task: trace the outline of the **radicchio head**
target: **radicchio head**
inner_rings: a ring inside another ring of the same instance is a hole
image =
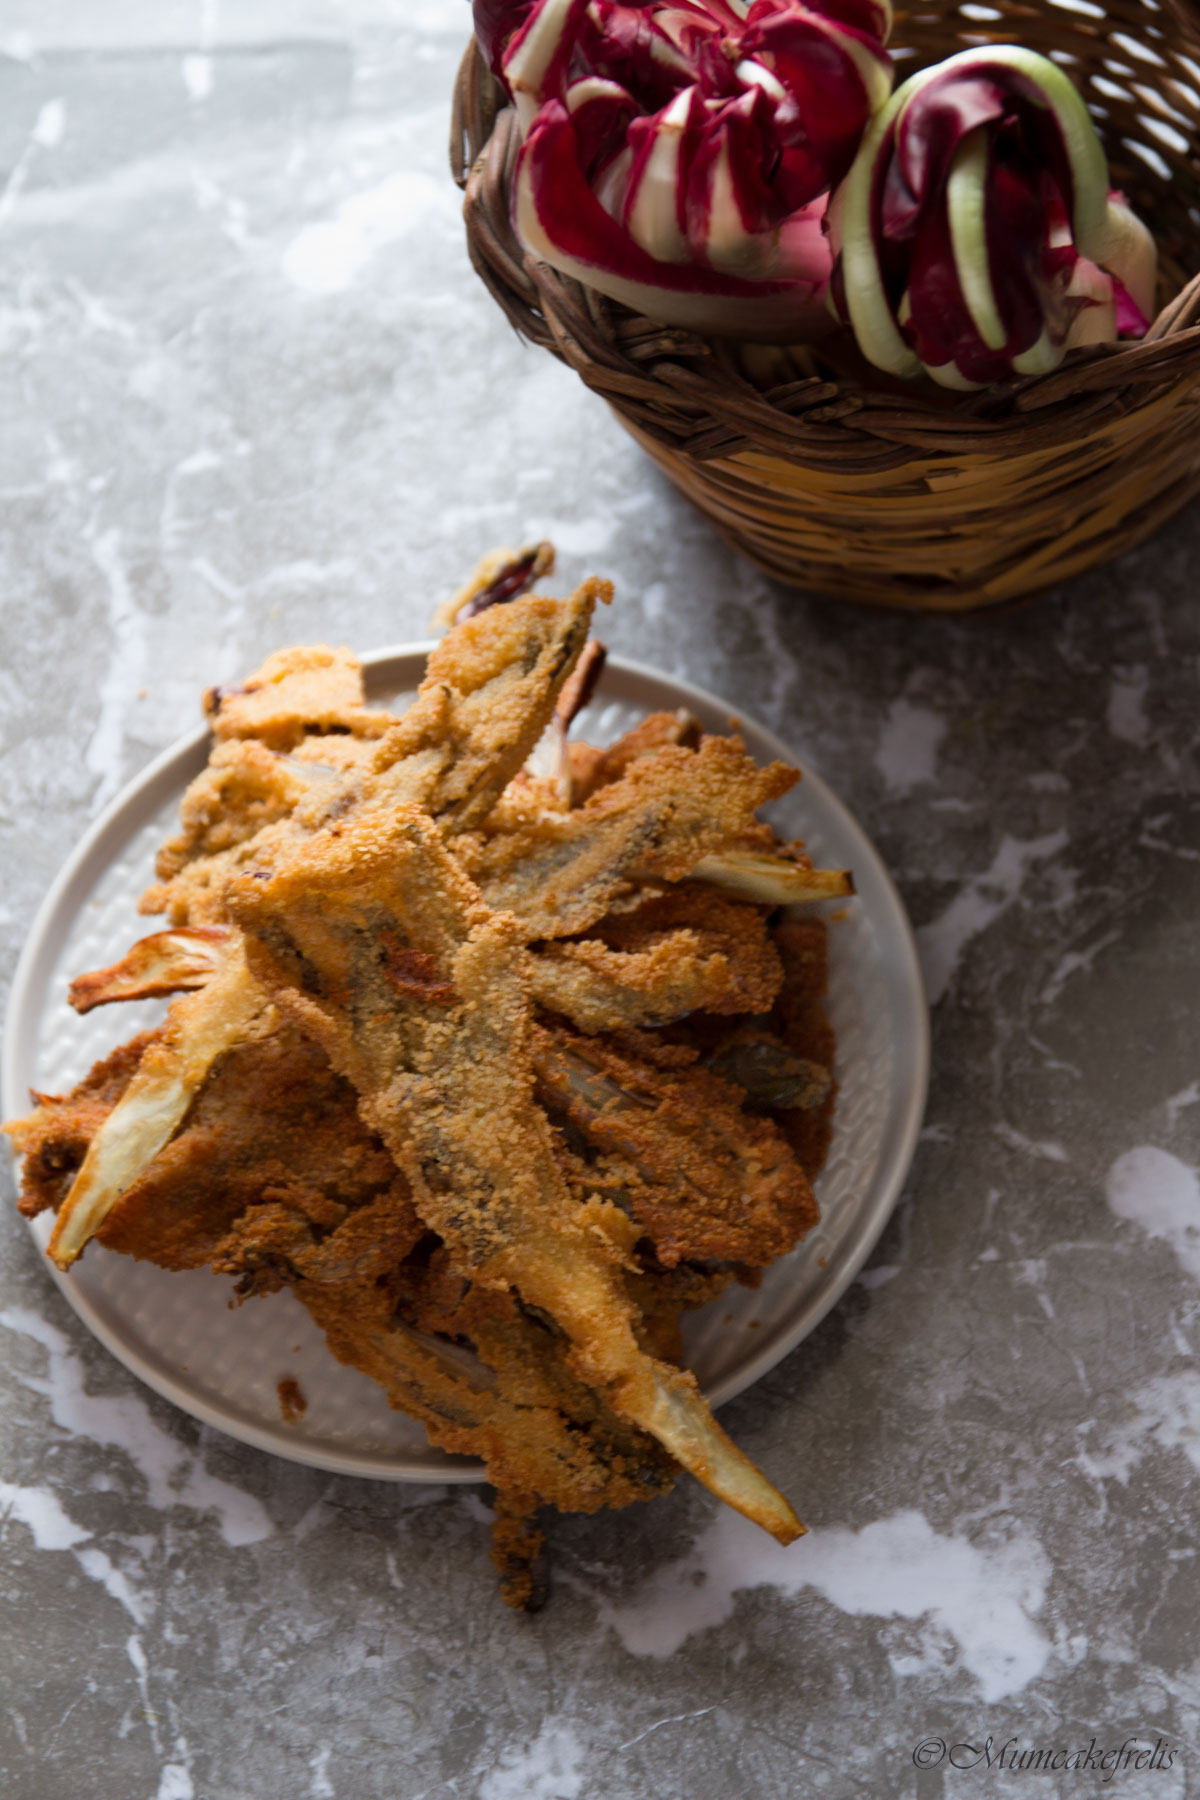
[[[891,63],[883,47],[891,24],[890,0],[648,0],[474,0],[479,42],[514,99],[524,136],[514,184],[514,220],[521,239],[541,259],[655,319],[721,334],[800,342],[821,327],[832,256],[822,226],[829,191],[849,169],[865,128],[891,92]]]
[[[1154,304],[1156,253],[1151,235],[1109,185],[1105,154],[1083,101],[1065,74],[1052,61],[1020,47],[1003,45],[965,51],[905,82],[878,116],[829,212],[831,238],[837,257],[832,293],[868,361],[898,377],[927,374],[946,387],[973,388],[1016,374],[1038,374],[1054,368],[1072,346],[1145,332]]]

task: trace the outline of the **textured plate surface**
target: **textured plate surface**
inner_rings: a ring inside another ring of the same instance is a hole
[[[837,1035],[840,1092],[830,1159],[817,1184],[822,1221],[801,1247],[772,1266],[755,1292],[736,1288],[686,1322],[688,1358],[714,1405],[730,1398],[766,1372],[816,1325],[854,1278],[887,1220],[910,1164],[925,1102],[929,1052],[926,1002],[910,928],[897,893],[868,838],[825,784],[808,773],[771,815],[785,835],[804,837],[817,864],[853,869],[859,898],[830,908],[831,977],[828,1010]],[[373,1381],[334,1362],[306,1312],[286,1292],[234,1308],[227,1279],[206,1273],[171,1274],[93,1246],[68,1275],[49,1270],[80,1317],[130,1370],[189,1413],[263,1449],[333,1471],[390,1479],[468,1481],[480,1478],[481,1464],[430,1448],[420,1425],[391,1410]],[[111,963],[154,924],[136,913],[137,898],[150,879],[155,848],[174,826],[181,792],[207,761],[208,735],[202,727],[154,761],[103,813],[60,874],[36,919],[14,983],[4,1045],[3,1106],[7,1118],[26,1112],[29,1088],[64,1092],[116,1043],[160,1020],[165,1003],[147,1002],[75,1016],[64,999],[71,975]],[[609,742],[648,711],[686,706],[709,730],[728,730],[732,709],[715,697],[614,657],[578,730],[590,742]],[[368,696],[373,703],[405,702],[414,693],[430,643],[377,652],[366,659]],[[749,749],[759,761],[798,761],[771,733],[738,718]],[[280,1417],[276,1386],[286,1375],[297,1378],[310,1404],[300,1424],[289,1426]],[[49,1214],[30,1226],[43,1249],[51,1232]]]

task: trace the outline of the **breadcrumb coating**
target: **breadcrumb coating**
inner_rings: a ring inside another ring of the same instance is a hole
[[[349,652],[320,646],[279,652],[243,683],[205,697],[215,743],[141,905],[174,925],[73,986],[77,1007],[178,992],[163,1027],[113,1052],[66,1098],[39,1096],[32,1116],[5,1127],[24,1154],[22,1211],[57,1210],[53,1248],[64,1267],[89,1239],[176,1270],[209,1266],[233,1277],[244,1300],[286,1287],[308,1308],[337,1358],[367,1373],[445,1449],[482,1458],[498,1493],[493,1552],[509,1602],[530,1607],[541,1598],[539,1506],[588,1511],[653,1496],[686,1469],[785,1542],[801,1529],[790,1508],[717,1426],[681,1359],[680,1316],[789,1250],[818,1217],[809,1180],[826,1153],[834,1101],[823,922],[782,917],[726,875],[738,855],[778,860],[781,847],[756,813],[797,779],[783,764],[759,770],[736,737],[706,736],[686,713],[655,713],[606,750],[565,739],[605,660],[588,629],[609,584],[593,579],[563,602],[522,591],[553,559],[545,547],[481,564],[409,710],[399,718],[366,708],[361,666]]]

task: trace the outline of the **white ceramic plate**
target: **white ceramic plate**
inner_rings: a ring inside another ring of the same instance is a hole
[[[839,1094],[831,1155],[817,1185],[822,1221],[801,1247],[769,1268],[758,1290],[734,1289],[686,1322],[687,1357],[714,1405],[729,1399],[770,1369],[820,1321],[856,1275],[888,1219],[911,1161],[926,1099],[929,1050],[927,1006],[911,931],[901,901],[871,842],[829,788],[809,771],[772,815],[785,835],[805,838],[817,865],[852,868],[859,898],[832,908],[829,1012],[837,1035]],[[80,1317],[126,1367],[185,1411],[263,1449],[331,1471],[388,1479],[466,1481],[481,1479],[481,1464],[431,1448],[420,1425],[389,1409],[377,1384],[335,1362],[307,1314],[287,1292],[231,1308],[229,1280],[206,1272],[172,1274],[93,1245],[68,1275],[45,1265]],[[78,972],[108,965],[156,924],[137,915],[136,899],[151,878],[154,850],[175,825],[180,796],[208,758],[208,732],[202,727],[155,760],[97,820],[56,880],[35,922],[16,974],[5,1036],[2,1086],[5,1117],[26,1113],[29,1088],[65,1092],[111,1047],[162,1018],[163,1001],[103,1008],[80,1019],[66,1004],[67,983]],[[727,731],[733,710],[714,696],[614,657],[578,730],[587,740],[605,744],[649,711],[686,707],[710,730]],[[431,643],[377,652],[366,659],[368,697],[375,704],[404,703],[416,690]],[[768,731],[738,718],[749,749],[759,761],[798,759]],[[285,1376],[296,1377],[309,1403],[295,1426],[282,1421],[276,1387]],[[47,1213],[30,1225],[43,1250],[52,1224]]]

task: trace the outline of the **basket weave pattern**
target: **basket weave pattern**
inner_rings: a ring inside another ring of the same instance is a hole
[[[761,388],[705,339],[655,324],[527,256],[511,230],[509,192],[519,141],[515,117],[472,41],[459,72],[451,144],[473,265],[518,331],[568,364],[604,400],[651,457],[736,548],[776,579],[863,603],[955,611],[1008,601],[1069,579],[1145,539],[1200,491],[1200,57],[1198,0],[1122,0],[1081,10],[1048,0],[967,1],[898,10],[891,43],[898,79],[969,45],[1016,41],[1055,58],[1080,86],[1106,143],[1112,179],[1155,233],[1159,246],[1161,311],[1144,341],[1076,351],[1054,372],[963,397],[876,390],[823,374]]]

